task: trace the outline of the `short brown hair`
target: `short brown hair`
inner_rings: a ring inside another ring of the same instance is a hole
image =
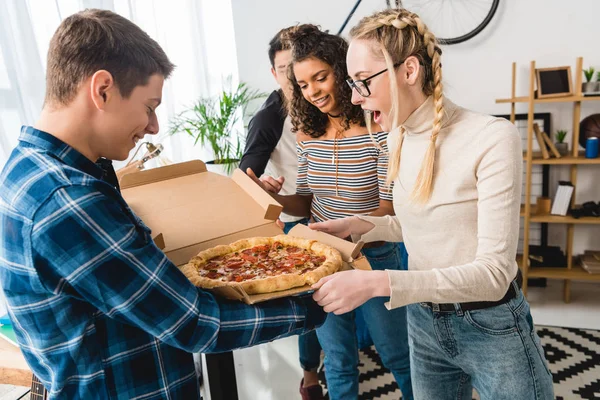
[[[115,83],[124,99],[128,97],[136,86],[146,85],[151,75],[158,74],[168,78],[174,67],[158,43],[131,21],[109,10],[88,9],[68,17],[61,23],[50,42],[47,59],[46,92],[45,103],[69,104],[75,97],[79,84],[99,70],[105,70],[111,73]]]

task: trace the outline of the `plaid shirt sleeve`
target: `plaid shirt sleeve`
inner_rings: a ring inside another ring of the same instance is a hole
[[[153,243],[149,230],[130,210],[122,199],[108,185],[99,184],[94,187],[83,185],[68,186],[58,189],[41,207],[36,214],[31,235],[34,262],[39,270],[45,270],[42,283],[53,293],[70,295],[87,301],[107,316],[140,328],[168,344],[190,352],[220,352],[253,345],[289,335],[303,333],[324,321],[324,312],[308,297],[298,297],[263,303],[258,306],[250,306],[237,302],[217,300],[213,295],[192,285]]]

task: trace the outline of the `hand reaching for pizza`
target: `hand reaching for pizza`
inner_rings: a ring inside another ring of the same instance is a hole
[[[337,315],[343,314],[351,311],[360,306],[373,297],[386,296],[390,296],[389,279],[386,271],[380,271],[349,270],[336,273],[322,278],[315,284],[311,286],[315,291],[312,298],[327,312],[331,312]]]
[[[270,176],[262,176],[259,178],[257,177],[251,168],[247,168],[246,172],[249,177],[253,179],[253,181],[259,185],[265,191],[277,194],[282,189],[285,179],[282,175],[278,178],[274,178]]]

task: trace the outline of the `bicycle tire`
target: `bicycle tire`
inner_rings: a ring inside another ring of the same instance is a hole
[[[493,0],[490,9],[485,17],[482,22],[473,29],[465,34],[455,37],[443,38],[445,37],[439,37],[437,38],[440,44],[445,45],[452,45],[462,43],[466,41],[471,39],[481,32],[490,22],[494,16],[498,8],[500,0]],[[402,7],[401,1],[395,0],[395,7]],[[386,0],[386,4],[391,8],[390,0]]]

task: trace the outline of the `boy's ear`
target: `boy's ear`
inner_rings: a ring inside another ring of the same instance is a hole
[[[92,101],[97,109],[104,110],[107,104],[111,99],[113,95],[115,87],[113,76],[107,70],[99,70],[93,74],[90,80],[90,94]]]
[[[272,67],[271,70],[271,72],[274,78],[277,79],[277,76],[275,68]]]

